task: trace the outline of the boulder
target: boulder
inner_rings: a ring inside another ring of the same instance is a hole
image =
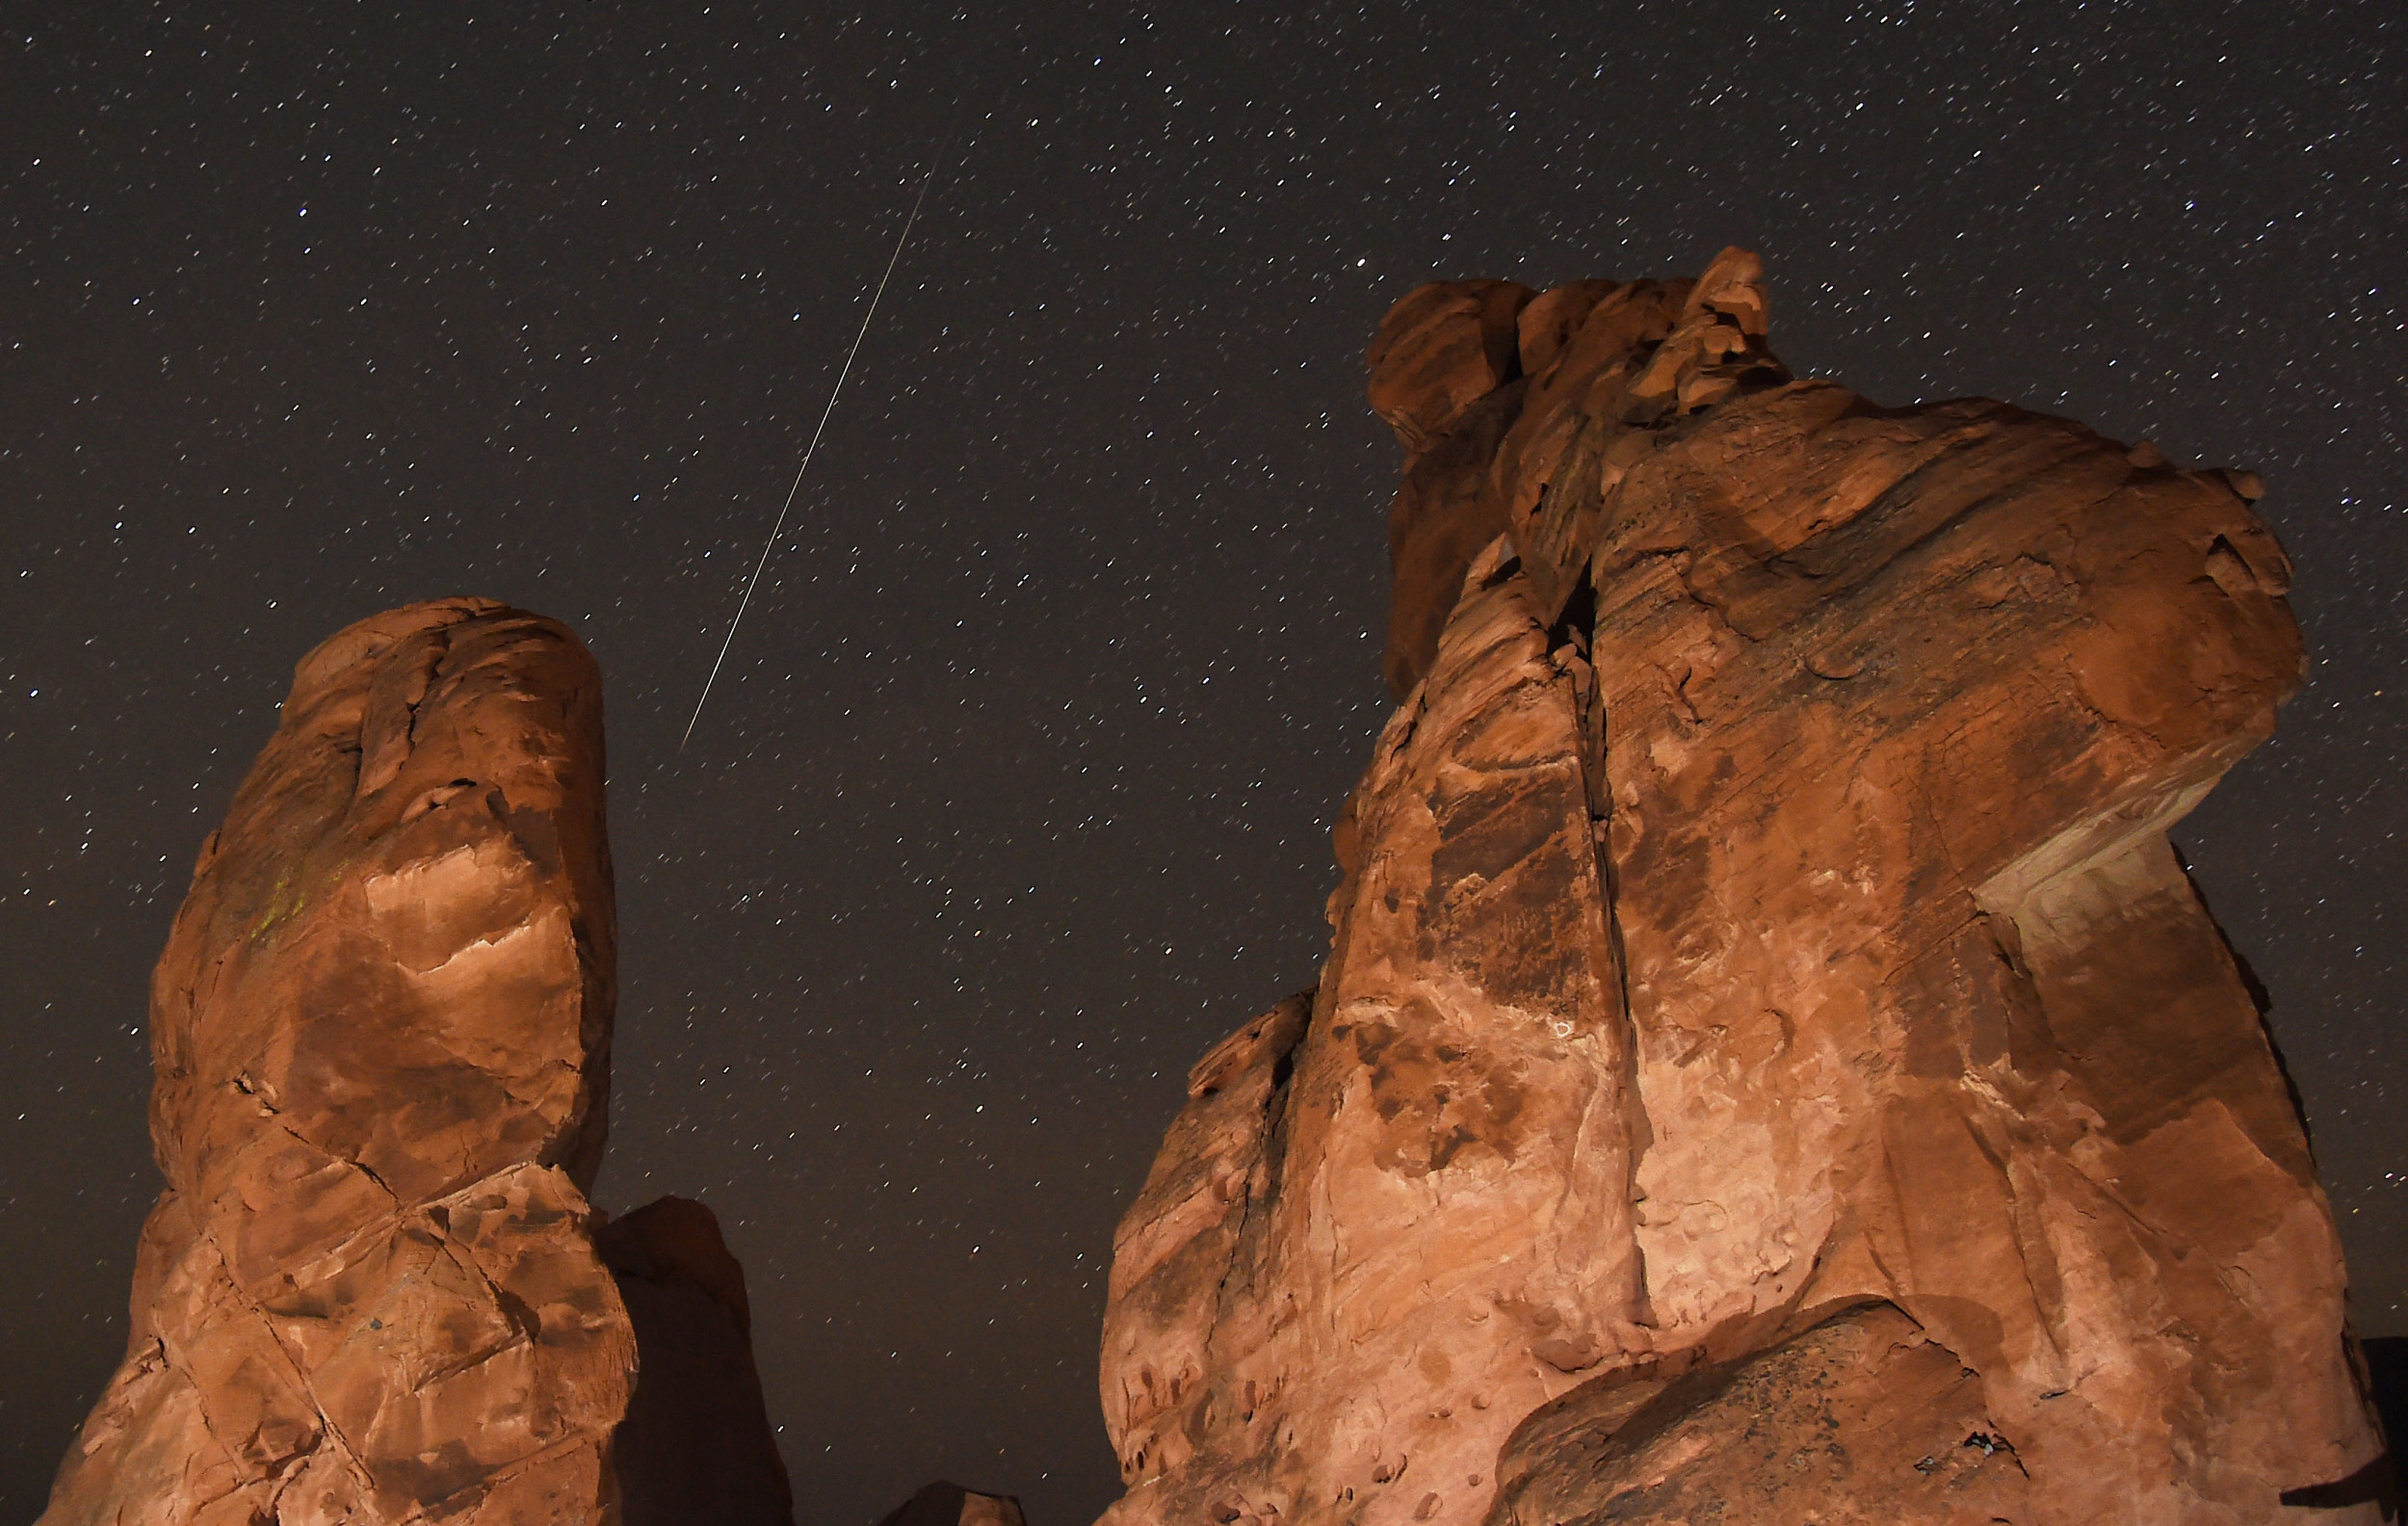
[[[877,1526],[1025,1526],[1025,1519],[1017,1497],[982,1493],[943,1480],[921,1487],[911,1498],[882,1518]]]

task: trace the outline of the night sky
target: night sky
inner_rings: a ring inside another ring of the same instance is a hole
[[[1360,355],[1385,306],[1423,279],[1692,274],[1731,242],[1767,257],[1781,355],[1889,403],[1987,393],[2265,477],[2316,667],[2282,728],[2176,836],[2264,985],[2350,1251],[2361,1331],[2408,1333],[2408,929],[2401,747],[2408,739],[2408,12],[2368,5],[1740,5],[879,8],[650,7],[66,6],[0,39],[0,1521],[26,1520],[120,1348],[137,1225],[158,1187],[145,1138],[144,984],[198,847],[273,724],[296,657],[344,623],[398,602],[475,592],[564,618],[606,671],[623,982],[605,1205],[683,1193],[712,1204],[747,1269],[768,1398],[806,1522],[863,1523],[933,1476],[1022,1494],[1037,1526],[1078,1526],[1117,1491],[1092,1386],[1109,1239],[1205,1045],[1317,974],[1334,813],[1383,719],[1384,516],[1400,453],[1362,403]],[[676,743],[912,195],[948,132],[952,148],[692,746]]]

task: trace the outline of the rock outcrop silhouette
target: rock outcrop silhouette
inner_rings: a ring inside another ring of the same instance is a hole
[[[881,1518],[877,1526],[1026,1526],[1025,1518],[1016,1496],[987,1495],[943,1480],[921,1487],[908,1501]]]
[[[1393,308],[1370,352],[1372,401],[1410,453],[1390,525],[1397,582],[1386,667],[1400,702],[1338,826],[1333,946],[1321,981],[1212,1050],[1115,1244],[1101,1391],[1127,1488],[1108,1525],[1746,1520],[2186,1523],[2268,1521],[2302,1504],[2372,1522],[2388,1471],[2345,1318],[2342,1250],[2252,982],[2214,926],[2165,833],[2271,725],[2303,669],[2284,553],[2251,508],[2258,484],[1990,401],[1885,409],[1829,382],[1793,380],[1770,352],[1760,262],[1730,250],[1697,280],[1425,286]]]
[[[168,1184],[139,1244],[129,1351],[61,1470],[42,1526],[585,1522],[784,1522],[791,1513],[748,1355],[742,1276],[701,1206],[668,1199],[608,1226],[585,1197],[603,1150],[615,943],[598,672],[581,645],[558,623],[485,601],[458,598],[396,611],[352,625],[302,659],[279,725],[204,849],[152,984],[153,1144]],[[714,1477],[681,1499],[657,1467],[695,1360],[710,1363]]]

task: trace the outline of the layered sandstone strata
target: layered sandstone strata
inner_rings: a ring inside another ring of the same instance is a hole
[[[683,1210],[631,1216],[611,1237],[628,1295],[594,1241],[600,1220],[585,1197],[603,1145],[615,934],[604,821],[600,681],[589,656],[561,625],[485,601],[458,599],[398,610],[348,628],[302,660],[278,727],[204,849],[152,984],[153,1144],[168,1184],[140,1241],[129,1351],[62,1469],[43,1526],[585,1522],[617,1518],[616,1437],[648,1361],[642,1305],[674,1300],[678,1265],[706,1264],[721,1304],[733,1261],[657,1250],[697,1238]],[[746,1384],[755,1470],[769,1439],[748,1360],[722,1379]],[[780,1473],[773,1506],[717,1519],[785,1520]]]
[[[1107,1522],[1513,1522],[1593,1520],[2264,1521],[2310,1503],[2371,1522],[2384,1465],[2346,1330],[2338,1239],[2259,1005],[2164,833],[2271,724],[2302,669],[2284,554],[2249,506],[2257,485],[1988,401],[1885,409],[1827,382],[1793,380],[1769,352],[1759,261],[1731,250],[1696,280],[1426,286],[1393,309],[1371,352],[1373,402],[1411,453],[1390,526],[1398,582],[1387,666],[1401,701],[1339,825],[1333,948],[1321,982],[1212,1051],[1115,1245],[1101,1390],[1129,1491]]]

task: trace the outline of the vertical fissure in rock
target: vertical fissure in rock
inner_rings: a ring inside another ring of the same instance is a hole
[[[1574,697],[1576,730],[1594,867],[1604,923],[1603,938],[1610,964],[1618,1098],[1628,1153],[1624,1190],[1632,1279],[1632,1320],[1643,1328],[1655,1323],[1649,1301],[1644,1249],[1636,1228],[1641,1195],[1637,1176],[1653,1138],[1639,1087],[1639,1042],[1626,944],[1619,909],[1620,877],[1611,843],[1612,798],[1609,760],[1610,720],[1605,698],[1604,678],[1597,669],[1597,592],[1585,563],[1547,637],[1550,650],[1572,653],[1563,667]]]

